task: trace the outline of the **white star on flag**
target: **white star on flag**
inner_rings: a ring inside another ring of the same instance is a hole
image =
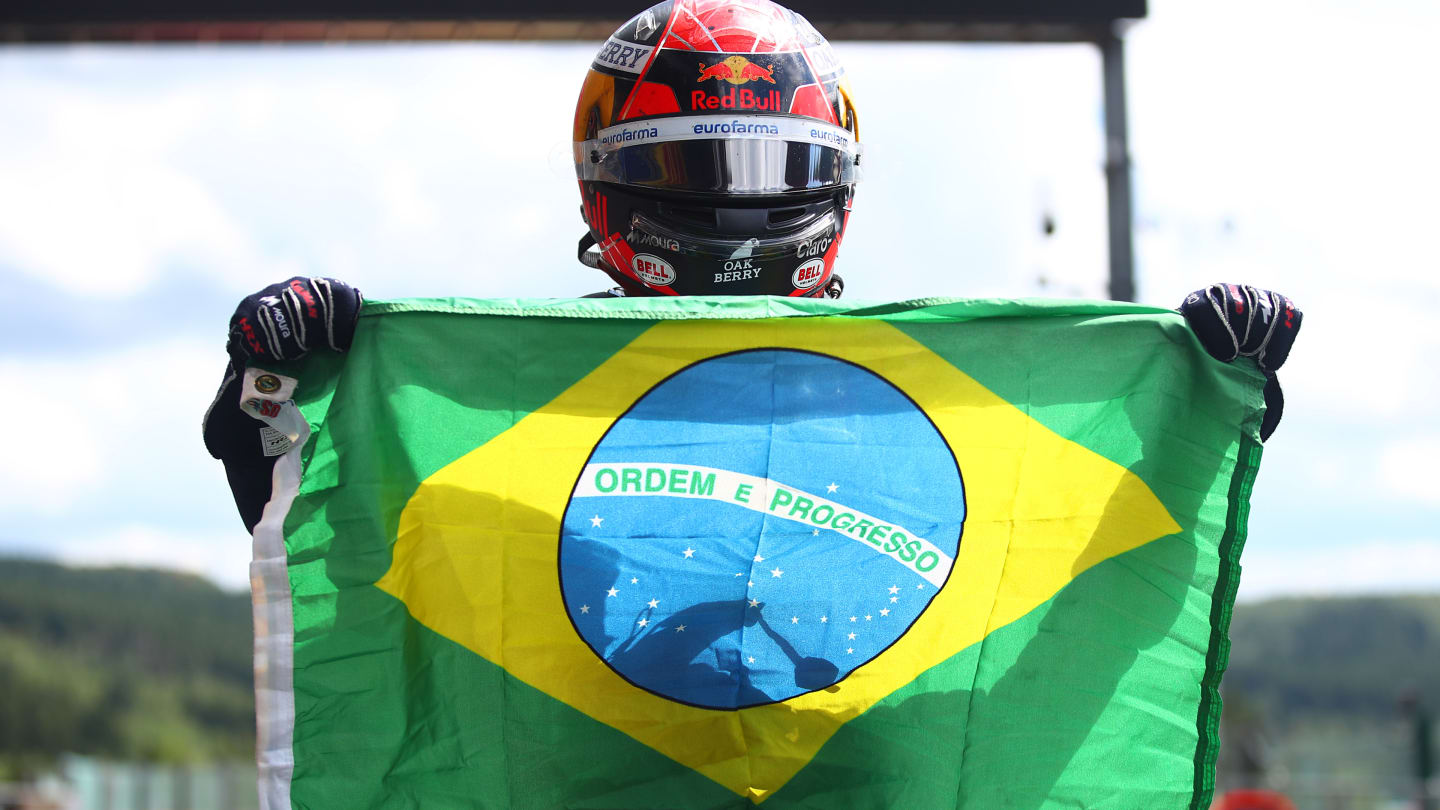
[[[680,625],[675,628],[676,633],[677,632],[684,632],[686,628],[686,626],[684,625]]]
[[[820,618],[820,622],[824,623],[828,623],[828,617],[826,616],[821,616]]]
[[[798,624],[799,619],[797,618],[799,617],[793,617],[792,615],[792,624]]]
[[[598,514],[590,519],[593,527],[600,527],[603,520]]]
[[[641,618],[637,623],[640,627],[644,627],[648,625],[649,620],[645,618]]]
[[[872,620],[873,616],[868,614],[864,617],[866,621],[868,621]]]
[[[755,599],[751,598],[748,603],[750,607],[758,607],[760,603]]]
[[[590,607],[587,605],[582,605],[580,609],[582,614],[586,614],[590,611]]]
[[[836,492],[838,488],[837,484],[831,482],[827,487],[827,493],[832,494]]]
[[[638,584],[638,578],[636,578],[632,577],[630,581],[632,585],[633,584]]]
[[[755,563],[763,562],[765,558],[757,553],[753,559]]]
[[[856,633],[852,632],[848,634],[848,640],[854,640],[856,637]]]
[[[756,660],[755,657],[749,655],[748,659],[748,663],[754,664]]]
[[[893,596],[891,597],[890,598],[890,602],[893,603],[897,603],[898,601],[898,597]]]
[[[894,594],[898,593],[899,589],[897,585],[892,585],[888,590],[889,594]]]
[[[693,548],[687,548],[682,552],[686,558],[693,558],[695,552]]]
[[[847,648],[847,651],[846,649],[847,654],[853,654],[854,650],[853,648]]]
[[[848,618],[850,622],[854,622],[858,621],[856,616],[852,616]]]
[[[775,578],[781,578],[784,572],[777,567],[777,568],[771,570],[772,576]]]
[[[618,595],[618,590],[612,587],[607,592],[607,597],[614,597]]]
[[[647,604],[651,609],[658,608],[658,599],[653,598]]]
[[[889,612],[890,612],[888,608],[887,608],[880,610],[880,614],[883,616],[888,616]]]

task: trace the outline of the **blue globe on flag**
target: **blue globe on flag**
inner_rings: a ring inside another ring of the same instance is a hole
[[[562,596],[575,629],[598,657],[631,684],[680,703],[715,709],[735,709],[777,702],[834,685],[885,651],[913,625],[948,580],[957,555],[965,517],[964,485],[954,455],[928,417],[898,388],[863,367],[830,356],[793,350],[762,349],[717,356],[689,366],[653,387],[610,427],[580,472],[562,523],[559,563]]]

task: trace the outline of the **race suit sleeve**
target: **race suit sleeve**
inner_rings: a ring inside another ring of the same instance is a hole
[[[283,452],[273,440],[267,441],[266,425],[243,411],[240,406],[241,374],[233,363],[227,363],[224,376],[215,397],[203,420],[203,434],[206,447],[211,455],[223,463],[230,488],[238,511],[247,531],[252,532],[270,498],[273,467],[278,456]]]

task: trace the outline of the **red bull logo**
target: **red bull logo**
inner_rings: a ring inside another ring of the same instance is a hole
[[[721,79],[733,85],[741,85],[757,80],[775,84],[773,63],[766,67],[762,67],[739,55],[731,55],[720,62],[710,66],[699,62],[700,74],[696,81],[701,82],[711,79]]]
[[[758,93],[749,88],[740,88],[730,87],[728,91],[720,95],[711,94],[701,90],[693,91],[691,95],[691,110],[737,109],[742,110],[755,110],[777,112],[781,111],[781,96],[779,90],[770,90]]]
[[[691,93],[691,110],[710,110],[727,109],[781,112],[781,95],[778,89],[757,92],[751,88],[733,86],[747,84],[753,81],[761,81],[776,85],[774,64],[763,67],[740,55],[732,55],[712,65],[699,63],[700,73],[696,82],[704,82],[713,79],[733,85],[717,95],[700,89]]]

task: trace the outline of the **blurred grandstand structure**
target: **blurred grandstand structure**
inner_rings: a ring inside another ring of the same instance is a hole
[[[322,43],[396,41],[552,40],[600,42],[647,3],[634,0],[496,0],[473,4],[458,0],[369,0],[223,0],[219,3],[178,0],[57,0],[13,0],[0,15],[0,42],[13,46],[34,43]],[[1109,293],[1114,300],[1134,300],[1132,188],[1125,98],[1123,32],[1130,23],[1147,15],[1147,0],[909,0],[881,4],[852,0],[795,0],[786,4],[809,18],[832,40],[1069,43],[1094,43],[1102,55],[1106,142],[1105,170],[1108,207]]]
[[[125,2],[15,0],[0,17],[7,41],[275,41],[477,39],[590,39],[607,36],[645,4],[623,0],[567,0],[464,2],[457,0],[422,0],[418,2],[342,0],[301,0],[292,3],[258,0],[199,2],[180,0],[129,0]],[[1015,0],[907,0],[883,5],[852,0],[799,0],[787,4],[819,25],[830,39],[1084,42],[1103,39],[1119,21],[1145,17],[1147,0]]]

